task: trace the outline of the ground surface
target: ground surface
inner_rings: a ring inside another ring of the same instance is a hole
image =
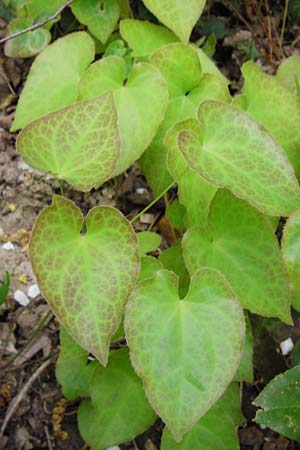
[[[0,415],[3,421],[12,405],[12,399],[20,393],[22,388],[45,362],[50,362],[33,383],[9,421],[0,444],[0,448],[9,450],[54,449],[78,450],[86,448],[78,433],[76,423],[77,402],[65,402],[54,373],[59,343],[57,321],[49,313],[48,307],[40,293],[30,299],[28,292],[36,285],[27,254],[27,244],[35,219],[44,206],[50,203],[52,194],[59,192],[57,181],[32,169],[23,162],[15,149],[15,135],[9,132],[18,96],[11,96],[7,80],[19,94],[31,61],[9,59],[0,54],[1,69],[0,74],[0,257],[0,279],[5,269],[11,273],[11,289],[7,302],[0,307]],[[232,91],[238,90],[240,85],[239,65],[248,58],[254,47],[267,71],[272,72],[278,63],[281,50],[274,39],[272,52],[262,26],[252,21],[251,12],[241,7],[242,2],[231,2],[231,14],[222,2],[207,12],[195,33],[199,33],[209,26],[218,35],[215,58],[225,74],[234,81]],[[300,450],[300,443],[293,442],[269,430],[263,430],[252,421],[256,411],[251,403],[265,383],[276,374],[289,367],[290,361],[279,354],[278,345],[281,340],[291,335],[296,342],[299,338],[299,331],[294,327],[281,326],[272,334],[266,328],[257,336],[255,356],[256,378],[255,385],[244,384],[242,391],[245,426],[239,430],[241,450]],[[100,189],[86,194],[76,192],[65,186],[65,195],[75,201],[85,212],[94,205],[107,204],[119,207],[123,213],[131,217],[150,202],[152,195],[138,167],[134,166],[122,179],[109,183]],[[164,201],[160,202],[135,225],[140,230],[152,228],[161,232],[165,246],[169,236],[164,221],[160,222],[164,211]],[[159,420],[149,431],[132,442],[120,447],[123,449],[158,450],[160,446],[160,437],[163,426]],[[289,21],[284,50],[286,55],[296,52],[299,44],[292,45],[299,34],[299,24]],[[281,2],[274,2],[273,16],[275,25],[280,23],[282,12]],[[20,305],[14,298],[17,290],[23,292],[30,302],[27,306]],[[145,14],[133,4],[133,10],[139,15]],[[219,19],[212,24],[211,14]],[[5,23],[0,21],[0,31],[4,29]]]

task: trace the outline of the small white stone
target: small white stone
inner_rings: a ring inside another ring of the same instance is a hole
[[[29,286],[27,293],[30,298],[33,299],[37,297],[40,293],[40,291],[37,284],[32,284],[34,285]]]
[[[280,343],[280,348],[283,355],[287,355],[288,354],[293,350],[294,346],[294,344],[291,338],[288,338]]]
[[[28,305],[30,301],[25,293],[21,290],[16,290],[14,293],[14,299],[22,306],[26,306]]]
[[[120,450],[120,447],[116,446],[112,447],[111,447],[105,450]]]
[[[14,250],[14,246],[12,242],[9,241],[5,243],[2,246],[2,247],[4,250],[8,250],[9,251]]]
[[[145,193],[146,189],[144,188],[137,188],[136,191],[137,194],[141,194],[141,195]]]

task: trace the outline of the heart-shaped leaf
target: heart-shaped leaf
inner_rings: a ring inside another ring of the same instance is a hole
[[[181,440],[184,433],[194,425],[208,410],[228,386],[236,370],[240,360],[244,336],[244,321],[242,309],[224,278],[215,270],[205,269],[198,272],[193,276],[188,294],[182,301],[178,296],[177,276],[171,271],[158,271],[154,277],[138,284],[127,305],[125,323],[126,335],[134,368],[143,380],[146,393],[153,407],[165,422],[177,442]]]
[[[190,280],[189,274],[185,265],[182,248],[182,244],[181,240],[178,240],[170,247],[166,249],[160,254],[159,259],[160,263],[162,263],[164,268],[175,273],[178,277],[178,292],[181,299],[187,294],[189,288]]]
[[[298,177],[300,176],[300,106],[299,97],[283,86],[277,78],[263,73],[260,67],[251,61],[243,65],[242,72],[245,80],[243,88],[244,104],[244,109],[259,123],[263,125],[283,148]]]
[[[143,0],[145,5],[160,21],[174,32],[181,40],[186,42],[188,41],[193,28],[201,14],[206,2],[205,0],[189,0],[188,2],[184,0]]]
[[[298,209],[289,217],[285,225],[283,234],[282,243],[282,252],[285,264],[287,268],[288,275],[291,287],[292,297],[292,304],[295,309],[300,310],[300,210]]]
[[[43,52],[39,54],[32,65],[23,90],[18,103],[15,118],[12,127],[12,131],[18,130],[34,120],[66,106],[75,103],[78,95],[78,83],[84,71],[94,58],[95,50],[95,45],[93,40],[86,32],[78,32],[69,34],[45,48]]]
[[[28,58],[33,56],[39,53],[47,46],[51,39],[51,35],[49,31],[43,28],[40,28],[33,31],[25,33],[13,39],[11,39],[6,42],[4,47],[5,55],[9,57],[20,58]],[[32,25],[33,23],[33,19],[28,17],[24,18],[17,18],[13,20],[9,23],[8,30],[8,34],[13,34],[20,31]]]
[[[164,428],[161,447],[162,450],[238,450],[240,447],[236,430],[238,426],[242,424],[242,419],[240,403],[240,389],[238,383],[231,383],[223,395],[216,403],[197,423],[193,428],[187,432],[180,443],[176,443],[169,430]]]
[[[299,205],[300,189],[292,167],[282,149],[267,132],[244,112],[240,111],[225,103],[214,101],[206,101],[201,104],[199,110],[198,132],[185,130],[180,133],[178,139],[178,146],[189,166],[198,172],[210,182],[219,186],[228,188],[237,196],[244,199],[261,211],[271,215],[286,216]]]
[[[148,253],[153,252],[158,248],[161,243],[161,236],[156,233],[148,231],[145,231],[137,233],[137,237],[139,245],[139,252],[140,256],[144,256]]]
[[[278,80],[288,89],[294,94],[298,95],[298,99],[300,100],[300,55],[294,55],[282,61],[277,71],[276,75]]]
[[[273,379],[259,395],[255,400],[254,404],[264,409],[258,411],[256,415],[255,420],[260,423],[273,429],[279,433],[285,435],[291,439],[298,440],[300,439],[300,424],[299,420],[300,412],[300,391],[299,387],[300,373],[300,364]]]
[[[67,181],[77,189],[84,191],[97,187],[111,177],[115,169],[119,155],[120,144],[117,123],[117,116],[112,93],[108,92],[104,95],[94,99],[68,106],[33,122],[23,129],[17,140],[17,148],[26,162],[32,166],[54,174],[59,178]]]
[[[37,278],[40,290],[61,322],[76,341],[84,348],[96,356],[104,366],[107,362],[110,338],[118,327],[124,310],[124,306],[138,276],[139,262],[137,239],[131,226],[118,210],[107,206],[94,207],[84,220],[80,211],[72,202],[62,197],[54,196],[52,205],[45,208],[38,218],[33,231],[29,248],[32,267]],[[86,225],[86,233],[81,232]]]
[[[151,256],[142,256],[141,259],[141,266],[139,275],[138,280],[139,282],[144,280],[145,279],[152,278],[154,274],[158,271],[163,269],[164,268],[161,262],[157,259]]]
[[[73,13],[80,23],[85,24],[93,35],[103,43],[105,43],[110,35],[115,29],[120,16],[119,0],[76,0],[70,5]]]
[[[286,322],[291,324],[290,307],[290,290],[277,239],[272,229],[259,212],[243,201],[236,198],[229,192],[224,190],[219,190],[212,203],[209,219],[209,226],[205,228],[196,227],[187,231],[183,239],[183,251],[186,265],[191,275],[203,267],[213,267],[225,275],[239,299],[243,307],[255,313],[269,317],[277,317]]]
[[[98,61],[90,66],[85,73],[79,85],[80,94],[79,98],[82,100],[93,98],[109,90],[113,90],[118,116],[118,124],[120,133],[121,145],[121,154],[117,164],[117,168],[113,175],[120,174],[130,166],[134,161],[138,159],[156,134],[157,130],[163,119],[168,101],[168,96],[167,87],[164,79],[158,70],[148,63],[140,63],[134,66],[128,76],[126,76],[126,65],[123,59],[115,56],[111,56]]]

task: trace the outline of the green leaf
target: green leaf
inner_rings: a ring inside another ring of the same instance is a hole
[[[240,363],[239,367],[235,375],[234,380],[237,381],[246,381],[253,384],[253,340],[251,324],[249,317],[247,313],[245,313],[245,317],[246,329],[245,338],[242,357]]]
[[[6,271],[5,274],[5,278],[3,284],[0,285],[0,305],[3,304],[8,294],[10,285],[10,277],[9,272]]]
[[[174,32],[181,40],[186,42],[188,41],[193,28],[201,14],[206,2],[205,0],[189,0],[188,2],[184,0],[143,0],[145,5],[160,21]]]
[[[54,195],[52,205],[45,208],[38,218],[33,231],[29,247],[31,262],[41,291],[62,324],[75,340],[85,349],[96,356],[104,366],[107,362],[110,338],[118,328],[128,296],[135,285],[139,269],[138,243],[132,227],[119,211],[107,206],[94,207],[84,219],[79,209],[70,200]],[[87,232],[83,232],[85,226]]]
[[[228,387],[223,395],[207,413],[188,431],[179,444],[174,440],[169,430],[166,427],[163,432],[161,450],[189,450],[193,449],[202,450],[236,450],[240,449],[236,428],[243,423],[240,409],[240,391],[238,383],[231,383]]]
[[[259,123],[265,127],[281,146],[285,152],[297,175],[300,173],[300,106],[299,98],[288,89],[284,87],[276,77],[268,75],[262,72],[259,66],[250,61],[243,65],[242,71],[244,78],[243,94],[245,97],[246,112]],[[286,122],[288,117],[288,127]]]
[[[189,288],[190,280],[189,274],[185,265],[181,244],[181,240],[178,240],[170,247],[166,249],[160,254],[159,259],[165,269],[175,272],[178,277],[178,281],[179,289],[178,287],[180,297],[182,298],[186,295]]]
[[[193,276],[188,294],[182,301],[178,294],[178,280],[174,272],[162,271],[157,272],[154,277],[138,284],[127,305],[125,320],[125,331],[133,365],[137,373],[143,380],[146,393],[153,407],[166,424],[177,442],[181,440],[184,433],[192,427],[208,410],[225,390],[233,377],[240,360],[244,336],[244,320],[241,308],[225,279],[216,270],[205,269],[198,272]]]
[[[287,270],[291,288],[292,296],[292,304],[294,308],[300,311],[300,210],[298,209],[289,217],[285,225],[283,233],[282,244],[282,251],[283,257]]]
[[[282,61],[277,71],[276,75],[278,80],[288,89],[294,94],[298,95],[300,101],[300,55],[294,55]]]
[[[209,218],[209,226],[205,228],[196,227],[188,231],[183,238],[183,252],[186,265],[191,275],[203,267],[212,267],[224,274],[238,297],[243,307],[255,313],[268,317],[277,317],[287,323],[291,323],[290,308],[290,292],[287,277],[281,256],[277,239],[271,227],[260,213],[243,201],[236,198],[226,190],[219,190],[211,206],[211,212]]]
[[[150,22],[131,19],[125,19],[120,22],[120,32],[123,39],[127,42],[129,47],[133,50],[132,55],[135,58],[146,59],[156,50],[165,45],[178,41],[178,38],[170,31],[163,27]]]
[[[84,32],[78,32],[69,34],[50,45],[40,54],[37,57],[32,65],[23,90],[18,103],[14,122],[11,129],[15,131],[23,127],[34,120],[39,118],[66,106],[76,102],[78,94],[78,83],[84,71],[94,58],[94,42],[90,36]]]
[[[18,16],[28,17],[33,17],[36,22],[40,21],[49,17],[52,15],[64,4],[65,0],[53,0],[49,1],[41,0],[25,0],[22,6],[22,1],[20,2],[20,6],[18,10]],[[50,24],[46,24],[46,27],[51,28],[55,21],[51,21]]]
[[[202,71],[203,73],[207,73],[213,75],[215,75],[221,81],[227,85],[230,83],[227,79],[220,71],[212,60],[206,54],[201,48],[197,48],[194,44],[190,44],[195,48],[196,48],[201,65]]]
[[[217,187],[209,183],[196,172],[189,167],[178,148],[178,134],[184,129],[193,131],[194,124],[196,123],[196,131],[198,126],[197,121],[185,121],[177,124],[170,129],[165,138],[165,143],[168,149],[167,161],[167,165],[169,172],[178,185],[178,195],[180,200],[186,209],[186,224],[188,228],[196,225],[206,226],[209,212],[210,204],[218,189]],[[191,191],[193,194],[191,197]]]
[[[92,34],[103,43],[105,43],[110,35],[116,28],[120,15],[119,0],[77,0],[70,5],[73,13],[80,23],[86,25]]]
[[[91,374],[90,368],[87,364],[88,358],[88,352],[78,345],[67,332],[64,327],[60,324],[60,353],[56,365],[56,372],[55,372],[57,380],[61,385],[63,394],[67,399],[72,401],[79,397],[84,397],[88,396],[89,388],[89,378]]]
[[[39,53],[47,46],[51,39],[51,35],[49,31],[43,28],[40,28],[33,31],[25,33],[22,35],[6,42],[4,48],[5,55],[9,57],[22,58],[28,58],[33,56]],[[24,18],[18,18],[14,19],[9,23],[8,28],[8,34],[13,34],[20,31],[32,25],[33,23],[33,19],[28,17]]]
[[[137,233],[137,237],[139,245],[139,252],[140,256],[144,256],[148,253],[153,252],[160,246],[161,242],[161,236],[154,232],[147,231],[144,231]]]
[[[129,441],[146,430],[154,422],[156,417],[147,400],[144,392],[142,383],[133,370],[131,366],[127,349],[122,349],[111,352],[107,368],[104,368],[99,365],[93,367],[93,375],[89,385],[89,394],[91,398],[82,402],[78,411],[78,424],[80,432],[84,439],[93,450],[104,450],[116,444]]]
[[[112,93],[108,92],[102,96],[94,99],[68,106],[33,122],[23,129],[17,140],[17,148],[26,162],[32,166],[54,174],[60,179],[65,180],[79,190],[86,191],[92,188],[97,187],[112,177],[118,161],[120,145],[117,122],[117,116]]]
[[[272,380],[259,395],[255,400],[255,405],[264,409],[257,411],[255,419],[258,422],[273,429],[279,433],[292,439],[296,440],[300,439],[300,423],[299,419],[300,415],[300,391],[299,387],[300,379],[300,365],[299,365],[279,375]]]
[[[113,90],[116,107],[118,114],[118,121],[121,143],[121,154],[114,175],[118,175],[128,168],[134,161],[138,159],[153,139],[164,116],[168,101],[168,95],[165,81],[159,71],[154,67],[147,63],[140,63],[135,65],[126,78],[126,65],[123,59],[111,56],[103,59],[91,65],[85,73],[80,83],[80,99],[84,100],[96,97],[109,90]]]
[[[141,266],[139,275],[138,280],[139,282],[144,280],[145,279],[152,278],[154,274],[158,271],[163,269],[163,266],[161,262],[157,259],[151,256],[142,256],[141,259]]]
[[[178,199],[175,199],[172,203],[167,206],[165,215],[168,220],[173,227],[177,229],[185,231],[186,230],[185,219],[186,213],[186,209],[183,204],[180,203]]]
[[[178,146],[189,166],[213,184],[230,189],[235,195],[246,200],[261,211],[271,215],[286,216],[299,205],[300,189],[293,170],[281,148],[267,132],[244,112],[238,110],[224,103],[215,101],[207,101],[200,104],[199,113],[198,131],[183,130],[178,136]]]

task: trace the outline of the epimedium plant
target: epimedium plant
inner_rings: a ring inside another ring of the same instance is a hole
[[[57,363],[56,374],[67,399],[83,398],[78,413],[78,425],[83,438],[95,450],[126,442],[147,429],[159,415],[165,423],[161,446],[162,450],[189,449],[232,450],[238,448],[236,429],[242,422],[238,382],[253,380],[253,342],[249,313],[277,319],[292,324],[291,306],[299,312],[300,255],[299,212],[300,138],[299,57],[292,57],[282,63],[276,76],[267,75],[252,61],[243,66],[244,85],[241,93],[232,98],[228,88],[229,83],[201,48],[189,42],[190,34],[204,7],[204,1],[144,0],[144,4],[164,26],[128,18],[130,10],[126,1],[75,0],[71,6],[73,15],[89,29],[68,34],[46,47],[33,63],[18,103],[12,131],[22,130],[17,139],[17,148],[28,164],[67,182],[77,190],[88,191],[121,174],[137,160],[158,200],[176,183],[179,197],[167,210],[167,217],[184,235],[156,258],[151,255],[161,243],[159,235],[151,232],[135,233],[133,226],[139,215],[129,220],[115,208],[97,205],[84,217],[76,205],[62,195],[54,195],[52,203],[42,211],[35,224],[29,247],[30,259],[41,291],[60,321],[61,352]],[[255,401],[262,409],[257,416],[257,420],[293,438],[300,438],[299,411],[294,407],[291,422],[282,423],[271,393],[283,387],[298,390],[299,366],[271,382]],[[280,217],[287,217],[281,249],[275,234]],[[112,349],[111,344],[125,335],[128,348]],[[95,41],[102,44],[102,57],[95,60]],[[36,5],[40,3],[23,1],[21,5]]]

